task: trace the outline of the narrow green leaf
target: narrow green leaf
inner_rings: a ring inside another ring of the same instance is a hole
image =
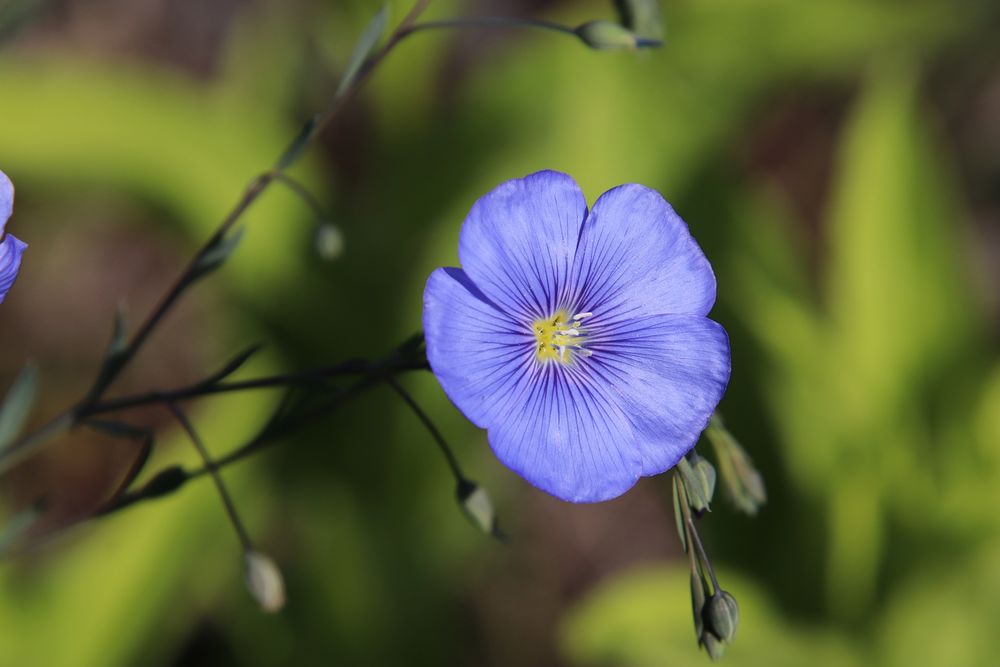
[[[96,397],[105,390],[120,369],[127,347],[125,316],[124,307],[118,307],[113,324],[112,337],[97,376],[89,394],[90,398]]]
[[[703,578],[699,572],[691,571],[691,594],[693,618],[696,637],[700,642],[704,629],[704,624],[703,617],[706,600],[705,583]]]
[[[677,533],[685,552],[688,552],[688,547],[687,534],[684,521],[679,490],[679,482],[676,471],[672,476],[673,508]]]
[[[237,354],[229,360],[217,371],[203,380],[201,384],[205,386],[213,385],[225,379],[230,376],[238,370],[257,352],[261,349],[262,345],[258,343],[248,347]]]
[[[113,325],[112,338],[106,357],[111,358],[120,355],[125,349],[127,345],[126,334],[127,329],[126,322],[126,314],[124,306],[119,306],[116,312]]]
[[[37,386],[38,375],[37,366],[28,363],[21,372],[8,392],[0,409],[0,453],[1,455],[20,433],[34,403]]]
[[[245,228],[239,227],[229,235],[222,238],[204,251],[198,259],[189,280],[195,280],[219,268],[234,252],[244,236]]]
[[[337,99],[347,93],[356,81],[365,62],[374,51],[385,30],[388,18],[388,5],[383,5],[364,30],[358,40],[346,67],[335,95]]]
[[[283,171],[293,164],[301,155],[311,139],[315,134],[318,122],[318,116],[314,116],[305,123],[296,136],[289,144],[275,164],[275,171]]]
[[[14,515],[0,533],[0,556],[6,555],[19,545],[21,540],[45,511],[45,502],[38,502]]]

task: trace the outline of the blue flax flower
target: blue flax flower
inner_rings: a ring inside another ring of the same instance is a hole
[[[6,175],[0,170],[0,304],[4,301],[6,295],[16,279],[21,261],[21,256],[27,246],[22,242],[11,235],[4,235],[4,228],[12,213],[14,198],[14,186]]]
[[[592,502],[614,498],[629,489],[641,477],[668,471],[694,445],[724,393],[730,374],[730,350],[726,330],[706,317],[715,302],[716,282],[710,265],[679,216],[657,192],[637,184],[622,185],[603,194],[590,212],[577,182],[563,173],[545,171],[504,183],[477,201],[463,224],[458,253],[463,268],[439,268],[431,274],[424,293],[424,325],[429,363],[450,400],[476,425],[487,430],[491,448],[504,463],[539,488],[567,501]]]

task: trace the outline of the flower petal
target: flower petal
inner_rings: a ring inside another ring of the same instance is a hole
[[[613,310],[630,317],[667,314],[707,315],[716,299],[716,281],[709,262],[691,235],[685,223],[659,193],[642,185],[628,184],[614,188],[602,195],[595,204],[583,227],[573,272],[573,283],[578,291],[573,303],[581,311],[598,313]]]
[[[682,315],[647,317],[623,322],[597,330],[587,344],[593,355],[586,359],[588,370],[619,391],[623,409],[629,416],[636,435],[635,446],[642,461],[642,475],[647,476],[663,472],[674,466],[684,454],[692,448],[707,425],[728,384],[731,370],[730,348],[727,334],[721,325],[704,317]]]
[[[9,234],[0,241],[0,304],[4,301],[6,295],[16,279],[21,261],[21,257],[27,245]]]
[[[9,178],[0,170],[0,237],[2,237],[6,223],[12,213],[14,198],[14,190],[13,185]]]
[[[489,426],[488,437],[491,447],[502,462],[535,486],[561,499],[573,502],[599,502],[617,497],[633,486],[642,472],[642,460],[635,446],[635,436],[628,416],[623,412],[611,386],[593,382],[586,375],[555,364],[534,365],[534,372],[523,375],[508,397],[503,398],[507,412],[502,419]]]
[[[516,324],[473,285],[463,270],[455,268],[441,268],[434,271],[429,278],[424,293],[424,324],[428,361],[445,392],[456,406],[474,423],[481,428],[496,420],[496,412],[523,366],[532,361],[533,347],[530,331]]]
[[[459,245],[459,255],[462,266],[473,282],[488,298],[513,315],[524,315],[530,320],[555,311],[567,286],[582,224],[587,214],[586,200],[575,181],[568,175],[553,171],[543,171],[503,183],[475,203],[463,224]]]

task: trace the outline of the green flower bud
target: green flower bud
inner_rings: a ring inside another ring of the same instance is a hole
[[[733,640],[738,625],[739,615],[738,605],[734,597],[724,590],[719,590],[708,602],[705,612],[705,620],[711,634],[715,635],[718,639],[727,644]]]
[[[681,474],[690,507],[699,512],[708,510],[714,492],[715,478],[715,471],[709,463],[695,454],[692,458],[682,457],[678,463],[677,468]]]
[[[713,498],[716,481],[716,473],[715,469],[709,461],[695,454],[694,456],[695,460],[694,469],[705,492],[705,495],[709,501]]]
[[[588,47],[595,49],[602,50],[625,49],[634,50],[640,46],[640,41],[635,34],[618,24],[609,21],[599,20],[586,23],[576,28],[575,32]]]
[[[721,659],[725,652],[725,644],[710,633],[706,633],[701,639],[701,644],[704,646],[710,657],[714,661]]]
[[[706,597],[704,579],[699,575],[692,571],[690,581],[691,587],[692,607],[696,636],[700,640],[704,631],[704,619]]]

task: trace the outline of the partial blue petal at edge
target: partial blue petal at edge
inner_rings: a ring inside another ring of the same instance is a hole
[[[12,214],[14,199],[14,190],[13,185],[9,178],[0,170],[0,237],[2,237],[6,223]]]
[[[28,245],[8,234],[0,242],[0,303],[2,303],[17,277],[21,262],[21,256]]]

